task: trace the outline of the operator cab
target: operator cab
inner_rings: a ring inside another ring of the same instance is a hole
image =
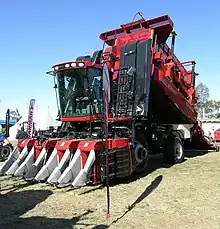
[[[102,113],[102,85],[101,81],[102,71],[102,67],[100,63],[100,51],[96,51],[93,55],[93,57],[87,56],[83,56],[76,58],[76,61],[59,64],[53,66],[53,73],[55,76],[58,103],[60,116],[63,118],[68,118],[85,117],[89,117],[93,115]]]

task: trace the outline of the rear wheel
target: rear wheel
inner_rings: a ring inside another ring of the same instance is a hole
[[[7,160],[10,154],[13,150],[12,146],[8,145],[6,145],[2,147],[0,151],[0,158],[4,160]]]
[[[180,138],[175,136],[171,136],[167,141],[164,147],[163,151],[163,155],[165,159],[168,163],[174,164],[183,162],[184,158],[183,142],[182,142]]]

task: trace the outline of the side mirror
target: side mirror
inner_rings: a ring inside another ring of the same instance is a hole
[[[53,71],[49,71],[45,73],[53,76],[55,76],[55,73]]]

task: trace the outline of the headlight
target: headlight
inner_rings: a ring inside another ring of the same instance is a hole
[[[70,64],[65,64],[66,69],[67,68],[70,67]]]
[[[78,65],[79,67],[83,67],[84,65],[84,63],[79,63]]]
[[[60,68],[57,66],[53,69],[58,70]]]
[[[71,63],[71,65],[72,67],[76,67],[76,63]]]

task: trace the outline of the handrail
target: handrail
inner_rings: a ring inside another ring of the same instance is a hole
[[[174,62],[177,66],[181,72],[183,74],[187,74],[187,71],[183,65],[179,60],[174,54],[172,54],[173,60]],[[163,47],[164,53],[169,56],[171,54],[171,50],[167,44],[165,43],[164,42]]]

